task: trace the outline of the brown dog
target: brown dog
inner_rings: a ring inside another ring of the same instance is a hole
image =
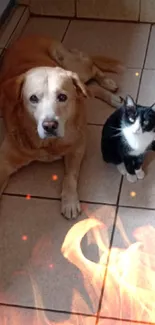
[[[109,90],[115,91],[117,87],[114,81],[107,78],[97,65],[104,67],[110,67],[110,70],[117,72],[119,65],[115,62],[108,63],[100,58],[94,58],[94,61],[80,52],[76,51],[68,51],[59,43],[49,39],[31,38],[18,40],[7,50],[1,70],[0,77],[0,103],[6,127],[6,135],[0,150],[0,194],[6,185],[10,175],[23,166],[35,160],[46,161],[51,161],[64,157],[65,169],[65,173],[62,191],[62,213],[67,219],[76,218],[80,211],[80,206],[77,191],[77,184],[80,167],[85,150],[85,142],[86,120],[83,99],[88,94],[84,84],[93,78],[98,82],[100,86],[94,85],[90,86],[94,95],[110,103],[115,106],[120,106],[121,101],[119,96],[112,94]]]

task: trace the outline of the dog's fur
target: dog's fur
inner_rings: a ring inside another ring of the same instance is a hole
[[[0,194],[4,190],[10,175],[15,172],[20,168],[36,160],[45,161],[52,161],[64,156],[65,170],[62,192],[62,213],[67,218],[74,218],[80,213],[80,206],[77,191],[77,184],[80,167],[85,150],[85,138],[86,122],[85,111],[83,105],[83,97],[87,95],[87,90],[84,84],[93,79],[97,81],[99,85],[93,84],[89,86],[93,95],[100,98],[119,108],[121,102],[120,97],[109,92],[117,89],[115,82],[107,78],[100,68],[104,68],[116,72],[121,69],[118,63],[114,61],[108,62],[100,57],[96,58],[91,58],[76,50],[71,51],[67,50],[58,42],[47,39],[35,38],[18,39],[6,52],[0,74],[0,104],[6,127],[6,134],[0,150]],[[53,119],[57,121],[58,127],[49,138],[43,127],[45,123],[49,125]],[[68,98],[64,101],[58,100],[60,94],[65,94]],[[35,98],[31,98],[32,95],[37,95],[37,102]]]

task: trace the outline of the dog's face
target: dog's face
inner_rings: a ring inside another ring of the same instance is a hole
[[[85,96],[87,95],[85,87],[81,82],[76,74],[57,67],[53,68],[47,67],[43,67],[39,68],[35,68],[27,72],[24,78],[24,82],[22,88],[21,93],[24,103],[24,105],[37,124],[37,128],[38,134],[41,139],[52,137],[64,137],[65,133],[65,125],[68,120],[72,117],[75,112],[77,96],[80,92]]]

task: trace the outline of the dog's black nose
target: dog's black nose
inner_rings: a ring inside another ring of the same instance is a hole
[[[58,125],[58,121],[54,120],[47,120],[43,121],[42,125],[44,130],[48,133],[51,134],[55,133],[56,129],[57,131]]]

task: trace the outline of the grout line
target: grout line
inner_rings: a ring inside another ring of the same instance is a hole
[[[80,200],[81,203],[83,203],[97,205],[102,205],[107,206],[116,207],[116,204],[114,203],[107,203],[99,202],[84,200]],[[61,201],[61,198],[48,197],[33,195],[32,194],[31,199],[36,199],[45,200],[52,201],[56,200],[57,201]],[[24,198],[28,195],[26,194],[20,194],[5,192],[1,195],[4,196],[8,196],[15,197]]]
[[[149,71],[155,71],[155,68],[145,68],[142,70],[146,71],[144,70]]]
[[[139,0],[139,12],[138,21],[140,24],[141,11],[141,0]]]
[[[48,308],[44,308],[32,306],[28,306],[17,304],[1,303],[0,301],[0,306],[15,308],[26,309],[30,310],[43,311],[56,313],[72,315],[83,316],[90,317],[96,319],[96,316],[92,314],[81,313],[77,312],[71,312],[63,310],[57,310]]]
[[[155,208],[144,207],[132,206],[131,206],[120,204],[119,207],[120,208],[134,209],[138,210],[142,210],[155,211]]]
[[[142,210],[155,211],[155,208],[146,207],[140,206],[133,206],[114,203],[98,202],[86,200],[80,200],[81,203],[93,205],[98,205],[114,207],[130,209]],[[61,198],[55,197],[47,197],[41,196],[33,195],[32,194],[31,199],[45,200],[50,201],[61,201]],[[23,194],[13,193],[5,192],[1,195],[4,196],[8,196],[18,198],[25,198],[27,194]],[[122,183],[120,183],[121,188],[122,187]],[[0,117],[0,119],[3,119],[3,117]]]
[[[30,199],[38,199],[42,200],[55,201],[59,201],[62,199],[60,198],[47,197],[34,195],[28,194],[30,195]],[[9,193],[5,192],[1,195],[4,196],[6,196],[20,198],[26,198],[27,194],[23,194]]]
[[[64,34],[63,34],[61,42],[63,42],[68,31],[69,27],[71,23],[71,21],[70,19],[65,30]]]
[[[77,16],[77,0],[74,0],[74,5],[75,15],[75,19]]]
[[[122,318],[103,316],[100,316],[100,320],[114,320],[118,322],[118,321],[121,322],[117,325],[121,324],[119,325],[122,325],[122,321],[124,323],[125,321],[125,325],[126,325],[126,322],[130,324],[128,325],[130,325],[132,321],[132,324],[143,325],[155,325],[155,323],[142,321],[135,320],[129,319],[122,319],[124,318],[120,319]]]
[[[139,83],[138,90],[137,89],[136,103],[137,103],[139,96],[141,84],[142,79],[143,75],[143,71],[144,71],[146,60],[148,52],[148,51],[150,40],[152,28],[153,25],[151,23],[148,37],[146,48],[144,59],[144,60],[141,72]]]
[[[121,23],[138,24],[143,24],[147,25],[152,23],[151,22],[141,21],[141,22],[133,20],[117,20],[113,19],[97,18],[90,17],[90,18],[85,17],[63,16],[56,15],[34,14],[30,12],[31,17],[41,18],[42,17],[47,18],[58,19],[62,20],[65,19],[69,19],[77,21],[86,21],[91,22],[89,21],[98,22],[104,22]],[[155,23],[154,21],[153,25]]]
[[[116,202],[117,209],[119,206],[119,204],[121,192],[122,188],[123,182],[124,177],[122,175],[121,177],[120,184],[117,198],[117,204]]]
[[[110,259],[112,243],[113,241],[115,230],[117,219],[117,215],[119,207],[119,201],[122,187],[123,179],[123,175],[121,178],[119,189],[117,200],[117,201],[114,220],[111,236],[109,247],[108,257],[107,257],[105,273],[104,275],[103,282],[101,290],[101,293],[98,306],[97,316],[96,323],[95,325],[99,325],[98,324],[100,317],[101,310],[103,297],[104,295],[104,291],[106,283],[106,279],[108,271],[108,267]]]
[[[0,306],[14,308],[24,309],[28,310],[49,312],[57,314],[61,314],[74,315],[88,317],[94,318],[94,320],[96,319],[96,315],[89,314],[76,312],[62,311],[64,310],[57,310],[48,308],[44,308],[32,306],[27,306],[15,304],[3,303],[0,302]],[[122,319],[115,317],[111,317],[101,316],[100,319],[110,320],[120,321],[120,325],[121,325],[121,322],[132,322],[132,323],[140,325],[140,324],[149,325],[154,325],[155,323],[135,320],[127,319]]]
[[[26,13],[27,9],[28,11],[28,18],[25,23],[20,30],[20,32],[18,38],[19,40],[20,36],[22,36],[23,33],[28,22],[30,18],[30,13],[29,8],[30,7],[26,6],[22,16],[19,22],[18,21],[17,29],[22,19]]]

